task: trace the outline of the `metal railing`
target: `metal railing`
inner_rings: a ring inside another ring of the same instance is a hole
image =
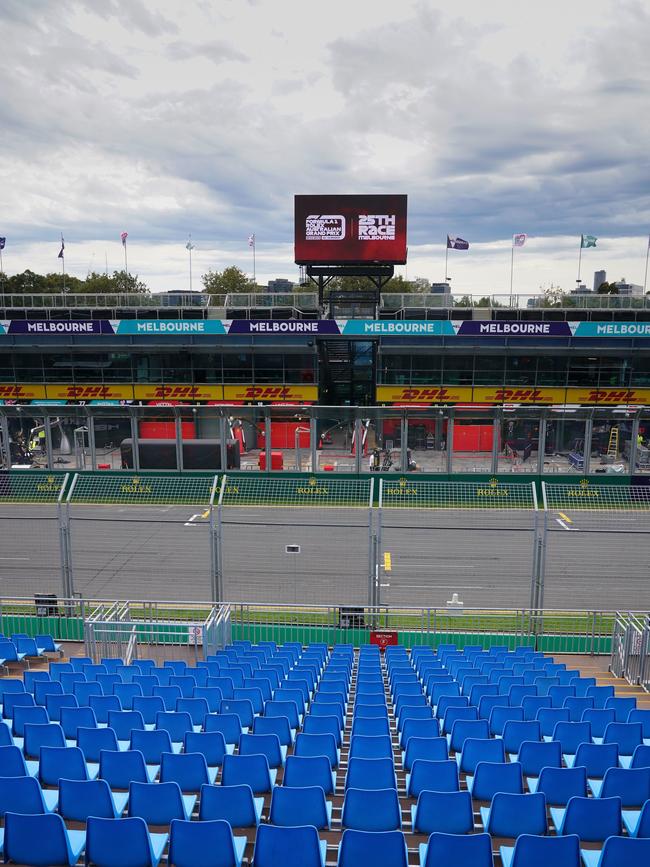
[[[650,615],[644,614],[617,612],[613,628],[611,653],[610,670],[615,676],[624,678],[634,685],[638,684],[650,692]]]
[[[271,308],[292,308],[297,311],[318,310],[318,295],[314,292],[277,293],[259,292],[220,294],[197,293],[179,292],[150,294],[125,293],[96,294],[92,293],[0,293],[0,308],[29,310],[106,309],[175,309],[244,308],[248,309]],[[475,308],[525,310],[562,309],[595,310],[650,310],[650,295],[564,294],[551,299],[539,294],[475,293],[386,293],[381,294],[380,309],[387,311],[399,311],[406,308],[445,309]]]

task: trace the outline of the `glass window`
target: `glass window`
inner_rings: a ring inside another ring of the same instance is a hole
[[[504,365],[505,361],[503,356],[477,356],[474,378],[475,385],[504,385]]]
[[[542,386],[566,386],[567,382],[567,369],[568,357],[559,355],[557,356],[541,356],[538,358],[537,379],[537,385]]]
[[[304,353],[296,354],[293,353],[284,355],[285,378],[285,382],[292,384],[313,383],[316,381],[315,372],[315,365],[316,355],[312,353]]]
[[[573,357],[569,359],[568,385],[573,386],[594,387],[598,385],[599,369],[599,359],[596,357]]]
[[[632,414],[620,413],[616,418],[610,414],[594,415],[592,430],[590,472],[597,474],[620,474],[629,472],[629,451],[632,433]]]
[[[534,386],[536,383],[537,369],[537,356],[507,356],[506,362],[505,385],[527,385]]]
[[[538,463],[539,431],[539,417],[520,417],[515,413],[504,413],[499,432],[498,455],[498,472],[537,472]]]
[[[492,453],[494,428],[492,411],[480,413],[473,412],[469,413],[457,411],[454,418],[452,448],[453,446],[452,463],[453,472],[471,472],[490,473],[492,466]]]
[[[584,473],[585,417],[575,410],[558,409],[550,412],[547,423],[544,465],[545,471],[556,472],[569,472]]]
[[[223,383],[222,355],[214,353],[200,353],[192,357],[194,382],[199,383]]]
[[[223,357],[224,377],[224,382],[241,383],[253,383],[253,366],[251,353],[225,353]]]
[[[380,382],[389,385],[408,385],[411,381],[411,355],[392,354],[382,354],[380,358]]]
[[[650,356],[637,356],[632,359],[631,384],[633,387],[650,386]]]
[[[261,354],[253,353],[254,375],[254,382],[282,383],[284,380],[283,355],[280,353],[267,353]]]
[[[438,385],[442,384],[442,357],[439,355],[418,355],[412,356],[412,367],[411,384],[427,384]]]
[[[448,355],[444,357],[443,382],[446,385],[473,385],[473,378],[474,356],[462,356]],[[480,363],[483,363],[481,358]]]
[[[630,373],[628,360],[621,358],[599,357],[599,376],[598,385],[601,387],[621,387],[629,385]]]

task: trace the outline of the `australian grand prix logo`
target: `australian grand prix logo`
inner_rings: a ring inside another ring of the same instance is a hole
[[[365,241],[394,241],[396,236],[396,214],[369,214],[358,216],[358,240]]]
[[[340,214],[311,214],[306,217],[305,234],[306,241],[339,241],[345,239],[346,231],[346,217]]]

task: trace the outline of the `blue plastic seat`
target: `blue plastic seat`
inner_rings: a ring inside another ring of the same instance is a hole
[[[72,670],[76,672],[83,672],[84,667],[88,665],[92,664],[93,660],[89,657],[71,657],[70,660],[70,665],[72,666]]]
[[[237,714],[240,719],[242,728],[252,729],[254,718],[254,711],[252,703],[249,699],[224,699],[221,706],[221,712],[225,714]]]
[[[183,794],[178,783],[171,781],[162,781],[157,783],[137,782],[131,782],[129,787],[128,810],[128,817],[140,817],[149,825],[167,825],[174,819],[190,819],[197,799],[195,794]]]
[[[364,831],[382,831],[401,830],[402,826],[401,817],[401,810],[397,790],[393,788],[372,790],[365,789],[347,788],[342,809],[342,828],[348,828]]]
[[[408,739],[405,750],[402,755],[403,766],[405,771],[410,771],[414,762],[418,759],[430,761],[446,761],[448,758],[448,746],[446,738],[439,737],[435,738],[410,736]]]
[[[270,768],[275,769],[283,767],[286,756],[287,748],[281,746],[278,736],[274,734],[241,734],[239,744],[239,755],[246,755],[261,754],[266,756]]]
[[[108,711],[108,727],[114,730],[119,741],[130,741],[133,730],[145,730],[145,723],[141,713],[136,710],[123,710],[121,711]]]
[[[295,748],[293,754],[297,756],[318,756],[323,755],[328,757],[332,768],[337,768],[339,763],[339,750],[338,750],[335,737],[331,733],[317,734],[299,733],[296,738]],[[349,755],[352,756],[352,750]]]
[[[82,751],[87,762],[98,762],[101,749],[115,751],[119,750],[119,745],[116,734],[113,729],[105,727],[84,728],[80,726],[77,730],[77,745]]]
[[[587,743],[591,742],[591,725],[587,722],[577,722],[561,721],[556,724],[553,734],[552,739],[560,742],[563,755],[575,755],[578,747],[581,743]]]
[[[59,798],[59,792],[50,790],[42,790],[38,781],[32,776],[14,776],[9,777],[0,777],[0,817],[4,817],[9,812],[27,814],[39,814],[56,811]]]
[[[572,797],[568,802],[566,808],[552,807],[550,811],[553,822],[559,835],[570,834],[577,834],[582,842],[602,842],[610,836],[622,834],[622,814],[621,801],[619,797],[599,798]]]
[[[408,867],[408,857],[406,843],[403,833],[399,830],[371,832],[347,829],[343,833],[339,847],[338,867],[358,867],[362,864],[371,864],[375,867]]]
[[[393,760],[392,758],[349,758],[345,784],[345,788],[377,789],[392,788],[397,789],[397,785]]]
[[[349,754],[349,758],[362,758],[375,759],[392,758],[393,754],[391,737],[389,735],[371,736],[364,736],[358,735],[351,738]]]
[[[203,755],[207,764],[210,776],[212,776],[212,770],[220,767],[223,763],[223,758],[227,755],[233,753],[233,749],[226,744],[223,734],[220,732],[186,732],[183,748],[185,753],[199,753]],[[166,750],[169,752],[173,750]]]
[[[181,752],[181,745],[172,743],[170,736],[166,729],[153,730],[145,730],[135,729],[131,732],[130,749],[141,751],[147,764],[152,765],[160,765],[163,753]]]
[[[33,694],[24,692],[13,692],[5,693],[2,700],[2,714],[4,719],[12,719],[15,708],[21,706],[37,706]]]
[[[135,697],[143,697],[142,687],[133,681],[132,683],[118,683],[113,685],[112,691],[113,695],[117,696],[120,701],[123,710],[127,711],[133,710],[133,702]]]
[[[0,777],[16,777],[34,775],[38,774],[38,763],[34,761],[26,762],[20,748],[15,745],[4,745],[0,747]]]
[[[484,833],[463,835],[435,832],[430,835],[428,842],[420,845],[419,850],[420,863],[421,867],[452,867],[493,867],[492,845],[490,836]]]
[[[497,762],[505,762],[505,755],[503,741],[495,738],[481,739],[468,738],[463,745],[462,752],[456,754],[456,759],[460,771],[472,774],[475,772],[477,764],[482,761],[498,763]]]
[[[522,765],[523,777],[538,776],[543,767],[555,767],[560,768],[562,764],[561,746],[559,742],[551,741],[525,741],[520,744],[519,751],[513,758]]]
[[[165,660],[162,667],[171,669],[174,676],[180,676],[184,675],[188,667],[186,662],[183,660]]]
[[[629,762],[629,767],[633,769],[646,767],[650,767],[650,744],[644,743],[637,746]],[[627,767],[628,757],[623,757],[620,764]]]
[[[440,732],[439,724],[437,719],[432,718],[422,720],[410,719],[405,722],[400,734],[400,747],[405,750],[409,738],[413,736],[429,738],[440,738]]]
[[[121,703],[118,697],[114,695],[107,696],[101,695],[90,695],[88,699],[88,705],[92,708],[95,713],[98,723],[108,724],[109,712],[122,711]],[[78,704],[83,705],[83,701],[80,699]]]
[[[26,758],[29,757],[39,758],[41,747],[47,746],[62,747],[66,747],[66,742],[63,730],[59,723],[38,724],[26,723],[24,727],[24,738],[23,751]]]
[[[643,731],[641,722],[635,723],[613,722],[606,727],[603,738],[603,743],[617,743],[620,757],[631,757],[636,747],[643,743]],[[621,759],[621,765],[625,763]]]
[[[523,721],[524,717],[523,707],[495,706],[490,713],[489,722],[490,736],[502,735],[505,726],[508,721]]]
[[[555,867],[581,867],[579,838],[575,835],[569,835],[557,837],[549,836],[540,836],[524,834],[517,839],[514,847],[500,846],[500,854],[503,867],[547,867],[551,864]]]
[[[563,707],[569,710],[569,721],[574,722],[581,721],[584,711],[593,709],[594,703],[593,698],[579,697],[569,697],[564,700]]]
[[[40,752],[39,771],[40,784],[58,787],[60,778],[85,781],[96,778],[99,769],[97,764],[87,764],[82,751],[77,747],[67,747],[42,747]]]
[[[46,705],[46,697],[49,695],[62,695],[64,691],[61,682],[49,680],[37,680],[34,685],[34,692],[33,692],[35,703],[44,706]]]
[[[594,707],[597,709],[605,709],[605,706],[608,699],[614,697],[615,691],[613,686],[594,686],[588,686],[584,693],[586,697],[590,697],[594,699]],[[580,694],[577,690],[576,695]]]
[[[582,850],[583,861],[586,867],[639,867],[650,863],[650,839],[628,838],[617,836],[612,836],[605,841],[601,852],[590,850]]]
[[[264,798],[255,798],[251,786],[244,784],[237,785],[222,785],[218,786],[206,785],[201,789],[200,798],[199,820],[225,820],[234,828],[253,828],[259,826]]]
[[[587,797],[587,773],[584,767],[561,768],[549,767],[544,767],[538,777],[531,776],[527,778],[528,787],[531,792],[539,791],[544,792],[548,804],[554,806],[562,806],[567,804],[570,798],[576,796]]]
[[[630,712],[636,709],[637,703],[635,696],[614,696],[606,699],[605,704],[605,709],[613,709],[615,713],[615,721],[621,723],[627,722]]]
[[[575,755],[565,757],[567,767],[580,766],[585,767],[588,779],[602,779],[609,768],[618,766],[618,747],[617,743],[603,744],[595,744],[590,742],[580,744]]]
[[[154,686],[152,690],[152,695],[163,699],[166,712],[173,712],[175,709],[177,700],[183,696],[179,687],[175,685],[163,684],[159,686]]]
[[[536,696],[528,696],[522,700],[523,717],[525,721],[537,719],[538,711],[544,708],[547,709],[551,709],[551,699],[547,696]]]
[[[332,804],[326,801],[324,790],[320,786],[302,787],[295,787],[275,786],[272,793],[269,818],[271,824],[291,827],[308,825],[313,826],[320,830],[329,830],[331,823]]]
[[[650,798],[644,804],[640,811],[636,810],[623,810],[622,813],[623,822],[630,837],[650,838]]]
[[[240,867],[243,857],[247,841],[246,837],[234,837],[231,826],[225,821],[217,820],[194,822],[175,819],[171,821],[169,842],[168,863],[178,867]]]
[[[406,786],[408,796],[417,798],[423,790],[447,792],[459,790],[459,781],[458,766],[455,760],[439,761],[428,761],[417,758],[412,765],[411,772],[406,774]],[[362,788],[362,783],[357,786]]]
[[[138,750],[118,751],[105,750],[101,749],[99,760],[99,777],[106,780],[112,789],[127,790],[132,782],[140,782],[144,783],[153,782],[158,772],[158,765],[146,765],[143,754]]]
[[[523,782],[521,765],[517,762],[499,763],[479,762],[474,775],[468,775],[466,779],[468,789],[472,795],[473,799],[483,801],[491,801],[497,792],[507,792],[517,794],[523,793]]]
[[[533,794],[515,794],[503,792],[497,792],[494,796],[489,807],[481,807],[481,814],[484,830],[494,837],[506,837],[515,838],[522,834],[544,835],[547,831],[546,800],[544,794],[540,792]]]
[[[225,786],[245,784],[250,786],[255,794],[263,794],[271,791],[275,780],[276,771],[269,768],[268,761],[265,755],[256,754],[254,755],[226,755],[223,761],[221,783]],[[283,785],[287,785],[286,780]]]
[[[25,724],[29,723],[34,724],[47,725],[50,721],[46,708],[36,705],[27,705],[14,707],[11,729],[6,725],[1,726],[0,730],[4,735],[4,730],[11,733],[14,737],[23,738]],[[11,737],[5,743],[12,743]]]
[[[132,667],[136,668],[140,671],[145,675],[149,675],[155,667],[155,661],[152,659],[135,659],[131,663]]]
[[[55,813],[33,814],[23,814],[8,811],[5,816],[4,841],[4,861],[27,865],[76,865],[86,843],[86,833],[82,831],[68,831],[62,818]]]
[[[89,817],[87,824],[86,839],[86,862],[100,867],[132,867],[137,864],[146,867],[157,867],[168,840],[168,833],[151,834],[142,818],[136,817],[115,819],[94,817]]]
[[[414,833],[430,834],[436,832],[451,834],[470,834],[473,830],[474,824],[471,794],[467,791],[439,792],[424,790],[419,793],[417,805],[411,808],[412,827]]]
[[[260,825],[257,831],[253,860],[255,867],[325,867],[326,842],[320,841],[317,829],[312,826],[287,827],[272,825]]]
[[[335,788],[335,774],[332,770],[329,760],[326,756],[300,756],[290,755],[286,760],[283,778],[283,786],[307,787],[316,785],[322,787],[326,795],[334,794]],[[360,761],[382,761],[380,760],[356,760]]]
[[[235,714],[211,714],[206,717],[204,725],[204,732],[222,732],[227,745],[237,745],[242,732],[241,722],[239,716]]]
[[[293,701],[277,701],[274,699],[266,703],[263,714],[267,717],[284,717],[288,719],[291,729],[295,730],[300,727],[301,719],[301,714],[298,705]],[[339,705],[319,705],[319,711],[313,705],[309,716],[327,716],[332,715],[336,717],[339,723],[339,728],[343,729],[343,714]]]
[[[86,822],[89,816],[94,816],[106,818],[117,818],[121,816],[128,800],[128,793],[120,792],[112,792],[106,780],[74,780],[63,778],[59,780],[58,805],[58,811],[62,817],[68,821]],[[42,794],[46,796],[53,793],[47,790]]]
[[[296,736],[295,730],[290,727],[289,719],[286,717],[276,717],[258,716],[254,718],[253,730],[253,734],[273,734],[278,737],[281,746],[288,747],[293,744]]]
[[[164,729],[168,731],[172,742],[182,743],[186,732],[195,730],[189,713],[183,712],[159,712],[156,716],[156,721],[155,725],[156,729]]]
[[[222,702],[224,698],[222,690],[217,687],[212,686],[208,687],[196,686],[193,691],[193,698],[200,698],[206,701],[209,713],[216,713],[220,712]]]
[[[650,799],[650,768],[627,769],[619,768],[610,768],[606,772],[602,781],[590,780],[589,785],[595,797],[607,798],[620,796],[623,807],[634,807],[641,808],[646,800]]]
[[[202,785],[214,783],[217,773],[217,767],[209,768],[204,755],[200,753],[181,753],[167,752],[162,754],[160,773],[160,782],[166,782],[171,781],[176,782],[184,793],[200,792]]]

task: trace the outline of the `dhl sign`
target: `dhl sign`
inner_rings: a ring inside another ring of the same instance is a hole
[[[133,389],[131,385],[118,386],[97,384],[47,384],[46,389],[48,399],[83,400],[107,399],[128,400],[133,400]]]
[[[499,404],[506,403],[529,404],[553,404],[564,403],[565,395],[565,388],[539,388],[506,386],[497,388],[491,387],[474,387],[473,392],[473,402]]]
[[[22,385],[10,384],[0,384],[0,399],[5,400],[9,399],[26,400],[32,400],[45,399],[46,395],[45,385],[20,384]]]
[[[270,385],[241,385],[229,386],[223,386],[224,400],[229,401],[268,402],[272,403],[279,402],[290,402],[313,401],[317,400],[318,391],[316,386]]]
[[[650,403],[650,389],[628,389],[624,388],[610,389],[590,389],[566,388],[566,402],[587,405],[645,405]]]
[[[381,403],[420,403],[439,404],[472,401],[472,387],[420,386],[397,387],[391,386],[377,386],[377,401]]]
[[[164,385],[135,385],[133,388],[135,400],[159,400],[185,402],[219,400],[223,399],[223,387],[218,385],[174,384],[166,384]]]

